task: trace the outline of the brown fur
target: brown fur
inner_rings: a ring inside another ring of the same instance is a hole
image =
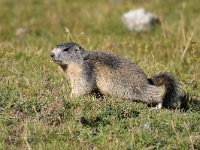
[[[114,54],[102,51],[88,51],[84,50],[81,46],[75,43],[65,43],[57,46],[51,55],[52,59],[57,63],[58,62],[61,67],[66,74],[70,81],[72,89],[71,96],[73,97],[77,97],[93,93],[94,91],[106,96],[114,96],[126,99],[139,101],[144,102],[150,104],[155,104],[162,103],[166,96],[167,90],[166,92],[158,86],[163,85],[169,85],[168,82],[173,83],[170,85],[176,85],[175,79],[174,81],[170,74],[163,74],[161,73],[153,77],[152,80],[148,79],[142,70],[135,64],[126,59],[125,59]],[[176,87],[173,89],[176,90]],[[170,78],[171,80],[167,80]]]

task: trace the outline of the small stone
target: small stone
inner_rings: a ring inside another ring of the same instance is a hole
[[[5,108],[0,106],[0,112],[4,110],[4,109]]]
[[[150,123],[145,123],[143,127],[144,129],[151,130]]]
[[[22,36],[27,34],[31,31],[27,28],[20,28],[16,29],[15,35],[18,36]]]

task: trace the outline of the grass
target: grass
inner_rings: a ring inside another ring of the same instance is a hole
[[[50,0],[35,0],[29,1],[1,0],[0,3],[0,66],[0,149],[149,149],[200,149],[200,100],[200,40],[200,23],[199,16],[200,18],[199,0],[185,1],[163,0],[136,1],[130,0],[112,1],[106,0],[96,1],[88,0],[66,1],[62,0],[58,1]],[[128,58],[139,65],[149,77],[159,71],[168,71],[175,75],[180,81],[181,86],[189,93],[190,99],[196,99],[196,103],[190,102],[190,108],[186,113],[179,110],[154,110],[144,104],[113,98],[106,100],[98,100],[91,96],[87,96],[74,99],[70,99],[70,86],[62,73],[54,63],[50,59],[49,54],[51,50],[57,43],[65,42],[67,41],[74,41],[81,44],[85,48],[89,50],[96,49],[102,49],[111,51],[117,54]],[[122,14],[130,9],[139,7],[144,7],[156,13],[161,19],[162,25],[149,31],[140,33],[131,32],[124,28],[120,18]],[[16,34],[16,30],[20,28],[27,29],[24,33]],[[68,34],[64,31],[67,27],[69,30]]]

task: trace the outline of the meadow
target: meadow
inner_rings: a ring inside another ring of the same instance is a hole
[[[146,150],[163,149],[191,150],[200,149],[200,27],[200,9],[199,0],[101,0],[97,1],[93,0],[15,0],[0,0],[0,98],[0,149],[70,149],[117,149],[138,150],[142,149]],[[100,49],[110,51],[119,55],[127,58],[139,65],[149,77],[160,71],[166,71],[171,73],[176,76],[180,83],[182,89],[186,91],[189,95],[188,100],[190,108],[187,111],[162,109],[156,110],[144,104],[116,98],[110,98],[106,100],[99,100],[92,96],[86,96],[74,99],[70,97],[70,86],[67,80],[56,64],[54,64],[50,58],[49,54],[57,43],[73,41],[78,43],[88,50]],[[153,12],[158,15],[161,21],[161,25],[148,31],[139,33],[127,30],[120,19],[123,13],[135,8],[143,7]]]

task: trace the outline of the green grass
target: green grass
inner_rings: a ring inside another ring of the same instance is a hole
[[[135,149],[200,149],[200,68],[200,19],[199,0],[184,1],[164,0],[154,0],[142,1],[124,0],[112,2],[108,0],[95,1],[91,0],[62,0],[58,1],[52,0],[22,0],[18,1],[14,0],[1,0],[0,3],[0,80],[0,149]],[[106,100],[99,100],[89,96],[82,97],[75,99],[70,99],[70,86],[63,74],[58,68],[50,59],[49,54],[51,50],[57,43],[65,42],[67,41],[74,41],[81,44],[85,48],[89,50],[96,49],[102,49],[111,51],[117,54],[128,58],[139,65],[149,77],[159,71],[168,71],[175,75],[179,80],[181,85],[190,95],[190,99],[196,100],[195,103],[190,102],[190,109],[186,112],[168,110],[164,109],[160,110],[154,110],[144,104],[113,98]],[[121,21],[121,15],[130,9],[140,7],[144,7],[154,12],[161,18],[162,26],[156,28],[146,32],[139,33],[131,32],[125,29]],[[17,28],[26,28],[29,30],[24,34],[16,35]],[[66,27],[69,29],[71,36],[64,31]]]

